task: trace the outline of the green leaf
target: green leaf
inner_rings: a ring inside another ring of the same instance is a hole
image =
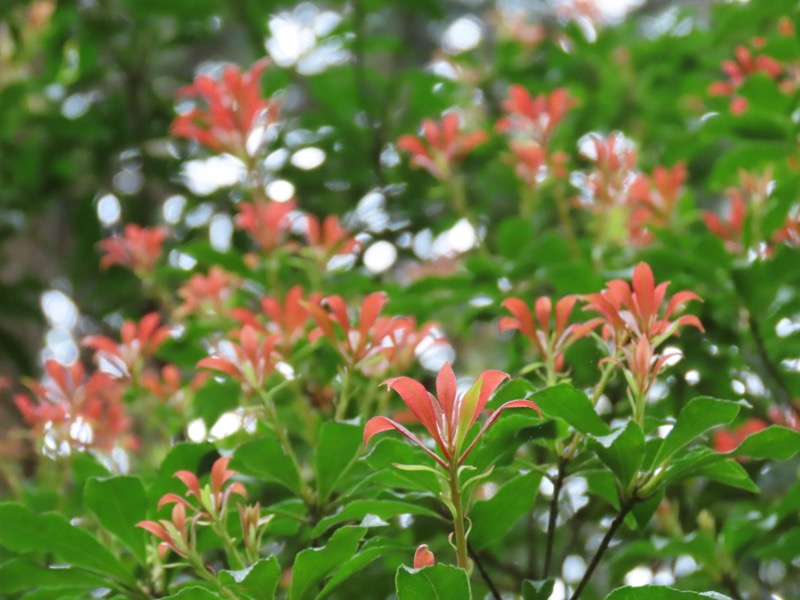
[[[701,447],[682,454],[675,458],[659,481],[659,487],[664,487],[669,484],[684,480],[695,475],[702,469],[708,466],[725,460],[725,456],[717,453],[705,447]]]
[[[640,426],[634,421],[629,421],[625,427],[617,430],[609,435],[593,438],[595,451],[600,459],[616,476],[623,490],[627,489],[633,478],[638,472],[642,464],[645,454],[644,449],[645,443],[644,434]]]
[[[607,470],[599,468],[585,471],[581,473],[586,479],[590,494],[594,495],[607,501],[614,509],[619,509],[619,498],[614,475]]]
[[[516,217],[503,220],[497,228],[497,248],[501,256],[508,260],[518,259],[527,255],[529,258],[531,255],[522,251],[531,245],[536,239],[530,219],[522,217]]]
[[[146,532],[140,528],[136,527],[136,523],[146,518],[148,502],[144,488],[139,478],[127,476],[89,479],[84,487],[84,503],[95,515],[103,528],[115,535],[120,542],[126,546],[142,564],[145,560],[145,548]]]
[[[640,587],[625,587],[617,589],[607,596],[605,600],[707,600],[711,599],[716,600],[731,600],[727,596],[714,592],[702,593],[678,590],[671,588],[656,586],[642,586]]]
[[[539,581],[527,580],[523,582],[521,591],[523,600],[549,600],[554,588],[555,581],[552,577],[548,579]]]
[[[87,532],[72,525],[59,515],[53,514],[39,515],[18,504],[12,503],[2,503],[0,507],[0,544],[16,552],[24,553],[33,552],[48,552],[72,566],[81,567],[99,574],[107,575],[121,582],[135,585],[135,580],[127,569],[109,551]]]
[[[385,538],[374,538],[367,541],[358,553],[338,568],[315,600],[321,600],[329,595],[340,585],[348,579],[365,568],[378,558],[386,559],[389,555],[394,555],[406,557],[413,554],[413,548]]]
[[[465,570],[453,566],[443,565],[436,565],[419,569],[411,569],[404,565],[398,568],[395,582],[398,600],[467,600],[471,598],[469,579]]]
[[[318,495],[323,502],[327,499],[340,479],[348,470],[360,451],[363,437],[363,426],[343,422],[331,421],[324,424],[321,428],[319,439],[314,461]]]
[[[217,381],[212,379],[195,392],[192,404],[196,415],[201,417],[209,430],[214,425],[222,414],[239,406],[240,402],[241,389],[239,383],[235,381]]]
[[[610,429],[599,417],[586,394],[568,384],[562,384],[539,391],[529,399],[536,403],[544,415],[551,418],[557,418],[563,420],[579,432],[595,436],[604,436],[610,434]]]
[[[188,470],[199,476],[210,471],[212,464],[219,456],[216,447],[210,443],[200,443],[184,442],[176,444],[172,447],[160,465],[158,474],[151,486],[147,488],[148,498],[151,505],[156,504],[165,493],[172,492],[184,492],[186,487],[174,477],[174,473],[180,470]]]
[[[377,441],[372,447],[364,460],[376,473],[362,485],[378,485],[381,490],[394,487],[436,493],[441,489],[438,476],[428,471],[410,471],[398,468],[394,465],[434,465],[433,461],[419,448],[399,439],[388,436]]]
[[[470,518],[472,522],[472,528],[470,532],[470,542],[477,550],[481,550],[503,538],[519,519],[532,510],[542,477],[538,471],[531,471],[525,474],[515,477],[500,487],[496,494],[490,499],[476,502],[470,511]]]
[[[403,514],[423,515],[437,519],[442,519],[437,512],[418,503],[407,502],[396,500],[365,500],[354,501],[346,505],[336,513],[320,520],[312,532],[312,537],[317,538],[324,534],[330,528],[345,521],[362,519],[368,515],[374,515],[382,519],[386,519]]]
[[[231,461],[230,468],[265,481],[277,483],[285,487],[297,495],[300,495],[300,475],[291,458],[287,455],[279,442],[273,437],[263,437],[263,438],[244,444],[235,451]]]
[[[248,597],[257,600],[273,600],[281,575],[281,569],[276,557],[271,557],[260,560],[246,569],[231,571],[225,570],[220,572],[219,577],[221,583],[227,588],[235,592],[238,597]]]
[[[664,496],[663,489],[657,493],[643,501],[636,503],[631,510],[632,515],[639,529],[644,531],[653,515],[662,501]]]
[[[655,465],[659,466],[665,461],[694,440],[714,427],[731,423],[736,417],[742,407],[749,406],[746,402],[741,401],[735,402],[706,397],[698,397],[689,401],[679,414],[675,424],[665,439],[654,461]]]
[[[326,545],[320,548],[309,548],[298,553],[292,573],[291,585],[288,596],[289,600],[300,600],[313,597],[319,583],[340,565],[351,559],[355,555],[360,541],[367,529],[362,527],[344,527],[334,532]]]
[[[163,599],[165,600],[219,600],[219,595],[199,586],[190,586],[182,589],[178,592]]]
[[[763,430],[750,435],[734,450],[730,454],[734,456],[741,456],[759,460],[767,459],[783,461],[791,458],[800,451],[800,433],[780,425],[773,425]]]
[[[732,487],[734,487],[755,493],[760,493],[759,487],[755,484],[741,464],[731,459],[708,465],[700,468],[696,474]]]
[[[0,565],[0,592],[7,594],[21,593],[30,590],[32,586],[43,589],[77,588],[75,587],[94,588],[106,587],[110,584],[108,580],[82,569],[70,568],[49,568],[32,563],[26,558],[18,557]]]

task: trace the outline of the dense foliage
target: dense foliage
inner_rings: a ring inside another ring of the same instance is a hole
[[[8,266],[3,277],[1,346],[18,377],[3,378],[3,407],[16,421],[4,430],[0,514],[0,596],[11,598],[483,598],[649,600],[792,598],[800,595],[800,343],[800,153],[800,8],[787,1],[676,6],[647,1],[615,24],[593,2],[470,2],[362,0],[313,4],[197,1],[36,2],[15,4],[0,20],[0,216]],[[49,328],[38,368],[20,327],[40,293]]]

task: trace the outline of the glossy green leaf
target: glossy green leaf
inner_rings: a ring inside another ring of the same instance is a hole
[[[790,459],[800,451],[800,432],[778,425],[773,425],[768,428],[750,435],[730,454],[734,456],[741,456],[759,460],[768,459],[781,461]]]
[[[383,538],[372,538],[365,542],[357,554],[336,569],[332,576],[315,600],[321,600],[329,595],[350,578],[363,570],[373,562],[379,559],[386,560],[394,557],[393,562],[401,561],[409,556],[413,556],[414,549],[407,545]]]
[[[660,479],[660,486],[665,486],[669,484],[678,482],[694,476],[702,469],[725,460],[725,455],[721,455],[705,447],[701,447],[676,456]]]
[[[714,592],[702,593],[678,590],[671,588],[656,586],[643,586],[639,587],[625,587],[617,589],[607,596],[605,600],[730,600],[727,596]]]
[[[398,600],[470,600],[471,594],[469,579],[465,570],[453,566],[437,564],[433,566],[416,570],[405,566],[398,568],[395,582]]]
[[[310,548],[302,551],[297,555],[292,572],[292,579],[288,596],[289,600],[301,600],[314,597],[318,585],[332,572],[355,555],[360,541],[366,532],[366,528],[360,527],[344,527],[335,531],[324,547]]]
[[[697,471],[697,475],[734,487],[758,494],[761,490],[752,480],[747,472],[741,464],[734,460],[729,459],[724,461],[712,464],[702,467]]]
[[[407,502],[396,500],[373,500],[365,499],[363,500],[356,500],[347,504],[336,513],[320,520],[312,532],[312,537],[319,537],[332,527],[341,523],[352,520],[360,520],[369,515],[373,515],[382,519],[387,519],[404,514],[422,515],[436,519],[442,519],[436,511],[417,502]]]
[[[500,540],[508,533],[518,520],[532,510],[542,477],[541,473],[537,471],[533,471],[514,477],[500,487],[492,498],[475,502],[470,511],[470,518],[472,522],[472,527],[469,538],[471,544],[476,550],[480,550]]]
[[[523,582],[521,591],[523,600],[549,600],[554,588],[555,581],[552,577],[548,579],[539,581],[527,580]]]
[[[706,397],[698,397],[689,401],[681,411],[672,429],[666,437],[655,459],[655,464],[659,465],[700,436],[715,427],[729,424],[735,419],[742,407],[749,406],[744,401],[735,402]]]
[[[300,475],[292,460],[286,453],[281,445],[274,437],[268,436],[244,444],[235,451],[229,467],[244,474],[253,476],[265,481],[277,483],[285,487],[294,493],[300,495]]]
[[[623,489],[627,489],[633,478],[638,472],[642,464],[645,454],[644,449],[645,443],[644,434],[641,428],[636,422],[631,420],[625,426],[606,436],[592,438],[594,442],[593,447],[601,461],[614,473]]]
[[[602,420],[596,412],[589,398],[581,391],[568,384],[562,384],[539,391],[529,399],[537,404],[544,415],[551,418],[557,418],[563,420],[579,432],[596,436],[604,436],[610,434],[610,429]]]
[[[84,503],[94,513],[102,527],[116,536],[119,541],[132,551],[135,557],[143,563],[145,559],[145,548],[146,532],[135,526],[137,522],[147,519],[148,499],[140,479],[129,476],[89,479],[84,487]]]
[[[12,503],[2,503],[0,507],[0,544],[16,552],[24,553],[42,551],[47,551],[73,567],[81,567],[99,574],[105,575],[124,583],[133,583],[133,578],[130,572],[102,545],[86,531],[73,526],[62,517],[55,514],[39,515],[20,505]]]
[[[327,499],[334,490],[338,482],[347,471],[360,452],[363,439],[363,426],[343,422],[331,421],[324,424],[321,428],[314,461],[318,495],[323,500]]]
[[[18,557],[10,560],[0,565],[0,594],[11,594],[29,591],[33,585],[41,589],[54,590],[64,588],[72,588],[83,587],[88,589],[106,587],[110,585],[107,579],[85,570],[76,568],[50,568],[32,563],[27,557]]]
[[[233,591],[240,598],[251,598],[255,600],[273,600],[281,575],[281,568],[275,556],[262,559],[245,569],[234,571],[227,570],[219,572],[219,581],[227,588]]]
[[[176,593],[166,597],[164,600],[218,600],[220,595],[203,587],[197,586],[190,586],[182,589]]]

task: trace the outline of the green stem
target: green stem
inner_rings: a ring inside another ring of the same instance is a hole
[[[592,405],[596,406],[607,385],[614,367],[614,363],[608,362],[605,363],[601,372],[601,378],[595,386],[593,392],[592,401]]]
[[[466,191],[463,177],[457,175],[453,175],[447,179],[447,184],[453,205],[454,211],[461,217],[470,220],[470,216],[467,204]]]
[[[457,561],[457,567],[465,569],[469,574],[471,567],[467,542],[467,537],[464,523],[465,517],[461,499],[461,493],[458,478],[458,466],[457,461],[453,461],[449,471],[450,498],[453,509],[453,517],[454,533]]]
[[[211,574],[201,560],[196,554],[193,554],[188,557],[189,562],[195,570],[198,575],[217,589],[220,593],[222,597],[228,598],[231,600],[236,600],[235,594],[230,590],[222,585],[218,578]]]
[[[214,531],[219,535],[223,542],[225,549],[228,562],[229,568],[233,570],[239,570],[244,568],[247,566],[247,562],[246,562],[228,534],[222,522],[220,521],[215,521],[214,526]]]
[[[292,462],[299,475],[300,494],[305,503],[310,507],[314,504],[313,495],[302,475],[302,471],[299,462],[289,439],[287,431],[279,417],[276,407],[270,395],[262,390],[258,391],[264,403],[266,416],[284,451]]]
[[[570,255],[575,260],[580,259],[580,250],[577,241],[569,212],[568,199],[561,184],[558,188],[556,196],[556,205],[558,214],[559,222],[565,237]]]
[[[342,384],[339,399],[336,405],[335,416],[335,420],[342,420],[346,417],[350,396],[350,376],[348,368],[345,367],[340,370],[340,375]]]

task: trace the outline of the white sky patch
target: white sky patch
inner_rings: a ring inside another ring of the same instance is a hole
[[[469,15],[456,19],[445,31],[442,40],[442,44],[445,51],[451,54],[456,54],[471,50],[478,46],[483,38],[482,23],[473,16]]]
[[[308,147],[299,150],[294,153],[291,158],[291,163],[296,167],[303,170],[312,170],[317,168],[323,164],[326,158],[326,153],[322,149],[315,147]]]
[[[287,180],[280,179],[271,182],[266,186],[265,190],[268,196],[273,200],[277,202],[285,202],[291,200],[295,194],[295,186]]]
[[[322,72],[330,66],[345,63],[351,54],[344,48],[342,36],[330,36],[342,20],[341,14],[331,11],[322,11],[312,3],[303,2],[292,11],[281,12],[269,18],[270,37],[266,40],[265,47],[270,56],[280,67],[294,67],[302,74],[309,75]]]
[[[230,215],[219,213],[212,217],[209,227],[209,238],[211,246],[216,250],[221,252],[225,252],[229,250],[231,246],[231,240],[233,232],[233,223]]]
[[[242,181],[246,174],[245,165],[237,158],[228,154],[210,157],[206,159],[191,160],[184,163],[182,169],[182,177],[184,182],[193,194],[201,196],[208,195],[222,188],[233,186]]]
[[[382,240],[374,243],[368,247],[364,254],[363,258],[364,264],[368,270],[374,273],[381,273],[386,271],[396,262],[398,254],[394,245],[387,241]]]
[[[187,204],[187,201],[185,197],[180,195],[173,195],[164,202],[162,209],[162,213],[165,221],[169,224],[176,224],[180,221]]]
[[[121,207],[118,199],[112,194],[106,194],[98,199],[96,209],[99,221],[105,226],[110,226],[116,224],[119,220],[121,216]]]

